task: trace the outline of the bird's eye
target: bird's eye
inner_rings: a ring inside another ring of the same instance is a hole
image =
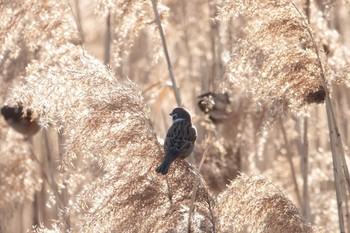
[[[177,114],[175,112],[172,116],[172,119],[175,120],[177,119]]]

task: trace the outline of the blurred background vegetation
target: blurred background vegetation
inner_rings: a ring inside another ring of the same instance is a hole
[[[333,172],[332,150],[329,138],[328,120],[324,100],[326,95],[317,59],[323,62],[328,86],[345,154],[348,160],[350,99],[349,88],[350,6],[348,1],[300,0],[295,2],[303,17],[299,15],[290,1],[263,1],[163,0],[157,4],[172,64],[184,107],[191,111],[193,121],[198,131],[197,147],[187,161],[197,167],[206,149],[208,154],[200,171],[202,190],[198,202],[209,204],[209,208],[198,205],[197,211],[213,221],[197,231],[232,232],[287,232],[336,232],[340,228]],[[115,217],[114,209],[122,208],[118,204],[131,205],[137,199],[132,192],[120,193],[125,199],[116,200],[111,208],[97,217],[98,192],[107,193],[109,188],[126,176],[121,170],[135,155],[134,170],[150,176],[135,178],[141,184],[150,183],[157,194],[169,188],[190,197],[193,183],[182,186],[183,179],[194,179],[181,163],[180,169],[183,173],[172,171],[166,189],[164,177],[157,177],[153,169],[160,160],[161,154],[154,137],[162,141],[171,123],[168,113],[177,106],[152,6],[150,1],[89,0],[51,1],[32,0],[22,6],[20,1],[1,2],[1,105],[19,104],[34,111],[34,117],[44,129],[30,137],[20,135],[8,127],[3,117],[0,121],[1,192],[5,194],[0,200],[2,218],[0,232],[23,232],[34,230],[33,226],[41,226],[37,231],[65,232],[72,228],[72,232],[164,232],[160,226],[127,228],[133,221]],[[291,212],[300,228],[269,228],[283,213],[267,217],[269,204],[279,203]],[[348,195],[344,175],[340,177],[345,217],[348,209]],[[313,43],[304,25],[311,29],[320,52],[320,57],[316,56]],[[258,197],[271,195],[272,200],[267,204]],[[120,124],[124,119],[127,126],[112,128],[106,126]],[[119,140],[122,145],[108,144],[110,140]],[[181,228],[167,226],[174,232],[182,232]],[[179,220],[174,217],[166,220],[174,224]],[[114,187],[114,193],[129,183]],[[124,159],[108,159],[119,154]],[[141,205],[133,211],[143,213]],[[348,229],[350,229],[348,217],[344,218]],[[85,81],[75,82],[81,75]],[[105,199],[100,203],[108,203],[108,193]],[[91,199],[89,203],[84,203],[83,198]],[[85,211],[84,220],[78,216]],[[95,147],[89,143],[104,144]],[[152,218],[158,218],[152,211]],[[265,206],[265,211],[257,211]],[[161,204],[154,210],[165,206]]]

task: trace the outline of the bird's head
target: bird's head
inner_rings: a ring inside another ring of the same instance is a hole
[[[191,122],[191,117],[188,111],[185,109],[181,107],[178,107],[174,109],[169,115],[173,117],[172,118],[173,122],[180,119],[183,119],[188,121]]]
[[[24,113],[23,112],[23,108],[22,106],[16,107],[11,107],[4,105],[1,109],[1,113],[5,119],[7,122],[7,120],[18,121],[20,120]]]

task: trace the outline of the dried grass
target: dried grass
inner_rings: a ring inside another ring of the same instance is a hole
[[[295,207],[276,186],[265,179],[261,177],[249,177],[245,175],[241,175],[232,182],[225,192],[222,193],[218,198],[218,216],[220,216],[220,223],[219,227],[222,232],[240,232],[245,226],[249,232],[323,232],[321,229],[313,228],[301,215],[296,206]]]
[[[2,194],[0,201],[0,232],[11,232],[14,226],[10,221],[12,219],[16,216],[17,212],[23,208],[23,203],[33,201],[33,196],[36,190],[39,190],[42,182],[39,172],[38,167],[31,154],[33,153],[28,141],[24,140],[22,136],[12,131],[5,130],[4,123],[5,122],[1,121],[1,130],[0,134],[1,140],[0,153],[1,157],[0,168],[0,190]]]
[[[264,103],[268,102],[272,102],[274,113],[279,110],[288,111],[282,107],[285,105],[294,112],[298,111],[304,105],[312,103],[323,103],[325,96],[324,89],[320,77],[320,70],[318,66],[317,57],[310,38],[301,17],[290,3],[290,1],[233,1],[221,9],[219,17],[225,19],[234,14],[243,14],[248,20],[245,38],[240,43],[236,51],[235,51],[227,68],[226,75],[234,85],[246,89],[256,101]]]
[[[46,127],[50,125],[58,130],[64,129],[65,143],[65,152],[62,163],[61,171],[73,172],[72,164],[78,165],[77,161],[84,161],[99,164],[101,173],[98,179],[91,177],[90,184],[85,183],[84,188],[76,194],[77,198],[70,210],[78,221],[72,224],[73,229],[79,229],[84,232],[102,232],[108,229],[138,231],[148,231],[148,229],[164,229],[163,224],[159,225],[159,219],[163,219],[167,222],[173,222],[166,229],[178,231],[186,228],[186,224],[178,224],[182,221],[186,222],[189,209],[190,196],[195,177],[189,170],[188,164],[181,162],[174,171],[176,175],[168,178],[172,188],[170,195],[164,179],[153,172],[155,167],[162,155],[150,122],[148,118],[148,111],[137,89],[129,82],[121,83],[98,61],[85,53],[81,47],[68,43],[58,45],[54,43],[45,43],[41,50],[40,62],[34,61],[26,67],[26,76],[25,81],[16,87],[16,92],[12,93],[9,103],[21,103],[25,106],[29,106],[40,115],[40,124]],[[202,184],[197,193],[196,209],[192,226],[193,232],[207,231],[212,228],[212,223],[209,204],[212,200],[206,186]],[[76,187],[75,183],[65,183],[71,192],[77,192],[69,187]],[[171,201],[167,198],[171,195]]]
[[[1,161],[0,188],[5,195],[0,200],[0,232],[14,232],[14,225],[37,232],[186,232],[191,206],[193,206],[191,232],[324,232],[311,224],[323,227],[328,231],[336,231],[335,202],[329,144],[327,139],[326,122],[319,107],[309,104],[322,102],[324,97],[316,55],[301,19],[286,1],[249,1],[209,2],[202,0],[183,2],[168,0],[161,3],[159,10],[176,76],[185,106],[192,110],[199,138],[193,161],[199,161],[206,145],[200,141],[209,133],[213,139],[200,175],[195,202],[190,203],[196,177],[193,166],[185,161],[177,161],[167,176],[160,176],[153,171],[164,153],[157,139],[163,137],[171,119],[159,117],[176,105],[172,94],[166,91],[168,77],[159,39],[150,2],[126,1],[100,1],[82,4],[80,18],[82,30],[78,30],[66,1],[34,0],[25,3],[7,1],[0,3],[0,43],[0,86],[1,104],[20,104],[34,111],[44,129],[38,141],[33,140],[33,148],[45,137],[45,148],[36,155],[39,161],[34,161],[32,146],[0,120],[0,141]],[[318,10],[311,5],[311,24],[317,43],[326,50],[321,57],[327,69],[328,82],[341,85],[341,91],[334,94],[336,100],[344,98],[344,103],[336,109],[345,114],[340,124],[347,141],[349,107],[345,101],[348,97],[347,50],[341,39],[325,22],[318,19]],[[310,218],[307,222],[298,211],[294,188],[305,181],[301,175],[299,158],[302,130],[297,130],[299,123],[284,113],[298,113],[302,110],[310,116],[308,129],[309,161],[308,187],[310,199]],[[109,70],[85,50],[92,38],[100,38],[99,29],[88,26],[91,21],[109,14],[111,19],[112,59]],[[197,96],[208,91],[230,94],[225,120],[215,125],[194,110]],[[280,126],[272,124],[280,116],[285,126],[291,162],[295,165],[295,182],[291,178],[291,172],[286,159],[286,146],[282,136]],[[41,209],[30,208],[25,219],[14,219],[23,208],[34,203]],[[269,180],[254,176],[238,175],[240,171],[250,174],[264,174]],[[81,32],[87,44],[81,47]],[[97,11],[97,16],[91,16],[87,12]],[[58,132],[59,136],[51,136],[52,130]],[[4,227],[9,220],[14,224]],[[283,187],[283,193],[274,183]],[[218,6],[220,20],[216,18]],[[34,223],[41,225],[35,230]]]

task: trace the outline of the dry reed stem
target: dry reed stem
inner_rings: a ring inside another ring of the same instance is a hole
[[[292,158],[291,150],[287,136],[285,128],[283,124],[282,119],[280,119],[280,124],[282,132],[282,133],[286,147],[287,153],[287,159],[290,166],[292,178],[294,185],[295,194],[297,198],[298,204],[300,206],[302,206],[301,196],[300,193],[295,171],[294,164]]]
[[[303,193],[302,210],[303,216],[310,221],[311,217],[310,201],[308,188],[309,184],[309,157],[308,150],[309,152],[308,133],[308,121],[307,117],[304,117],[304,121],[303,134],[299,134],[304,136],[302,141],[303,145],[302,150],[300,162],[303,181]]]
[[[345,206],[345,219],[346,223],[347,231],[350,232],[350,220],[349,203],[349,197],[347,192],[345,191],[347,190],[342,189],[342,194],[344,198]],[[343,181],[344,183],[344,178],[342,179]]]
[[[157,0],[151,0],[156,22],[158,26],[158,28],[160,35],[166,60],[168,67],[170,78],[171,78],[172,86],[176,100],[178,106],[182,106],[182,101],[180,93],[176,83],[176,79],[175,78],[172,64],[170,58],[167,46],[165,37],[160,19],[157,7]]]
[[[183,41],[186,52],[186,56],[188,64],[188,68],[186,71],[186,76],[188,77],[192,77],[193,73],[193,60],[191,52],[190,41],[190,35],[189,16],[187,11],[188,5],[188,1],[186,0],[181,0],[181,10],[182,16],[181,14],[182,25],[183,37]]]
[[[85,37],[84,32],[82,26],[82,20],[81,13],[80,0],[74,0],[74,7],[76,10],[76,17],[74,18],[76,23],[79,34],[81,41],[82,45],[85,41]],[[71,7],[72,12],[73,14],[73,10]]]
[[[304,121],[303,134],[300,134],[300,136],[303,135],[302,146],[302,150],[300,162],[302,176],[303,182],[302,191],[303,189],[302,196],[302,213],[305,218],[310,221],[311,217],[310,202],[309,198],[308,185],[309,185],[308,180],[309,172],[308,151],[309,147],[308,146],[308,121],[307,117],[304,117]],[[310,16],[311,12],[310,5],[310,0],[305,0],[303,7],[304,12],[309,24],[310,24]]]
[[[107,65],[110,63],[111,38],[111,13],[109,12],[106,17],[106,27],[104,43],[104,64]]]

